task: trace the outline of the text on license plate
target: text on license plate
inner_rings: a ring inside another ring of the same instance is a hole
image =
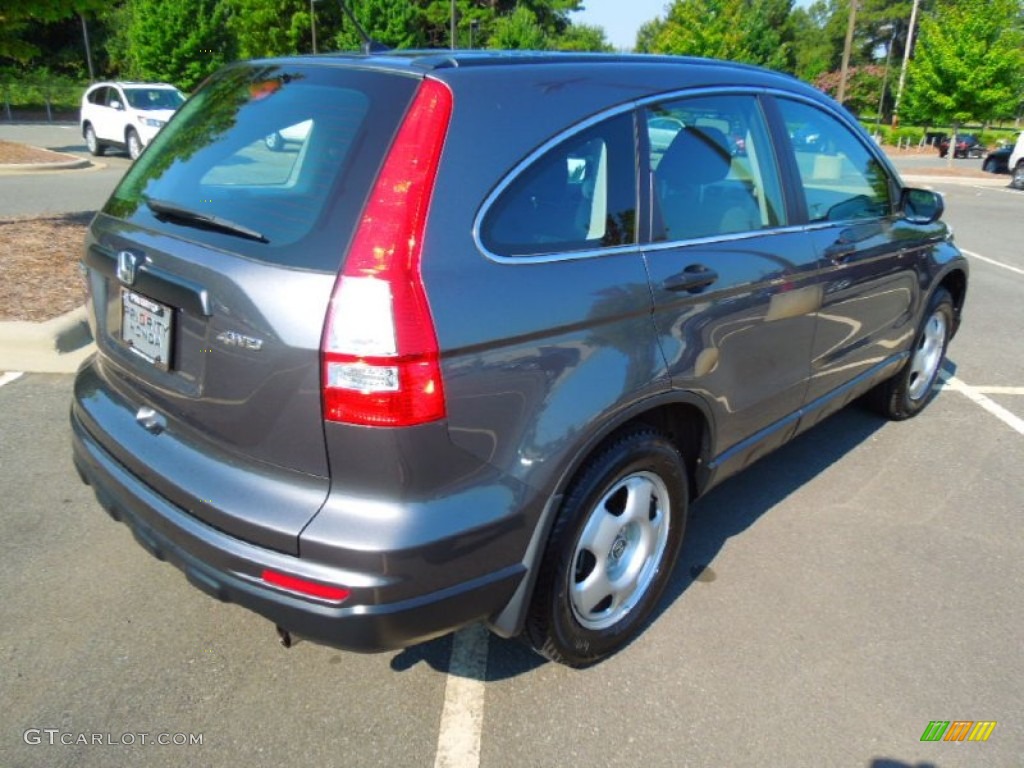
[[[163,369],[169,368],[172,331],[173,313],[172,308],[149,299],[132,291],[122,289],[122,321],[121,338],[134,353]]]

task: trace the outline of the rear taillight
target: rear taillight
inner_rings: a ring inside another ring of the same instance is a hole
[[[369,426],[409,426],[439,420],[446,416],[436,335],[420,271],[420,258],[426,220],[452,107],[452,96],[447,87],[434,80],[423,80],[392,145],[366,205],[343,270],[335,286],[327,316],[322,351],[323,398],[326,420]]]

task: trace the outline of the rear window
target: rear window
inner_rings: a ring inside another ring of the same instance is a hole
[[[417,86],[417,78],[334,67],[255,63],[230,67],[215,75],[184,105],[124,177],[103,212],[154,229],[264,261],[311,269],[336,270],[377,170]],[[202,225],[201,217],[229,223],[232,227]],[[182,217],[180,211],[195,212],[196,218]]]

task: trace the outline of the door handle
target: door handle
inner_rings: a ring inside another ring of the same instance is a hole
[[[694,264],[687,266],[683,271],[665,279],[663,286],[668,291],[686,291],[692,293],[698,293],[717,281],[719,277],[715,271],[701,264]]]

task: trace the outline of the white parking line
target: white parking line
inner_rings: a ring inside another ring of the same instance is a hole
[[[486,677],[489,631],[479,624],[462,629],[454,635],[435,759],[434,768],[478,768],[480,761],[480,748],[484,711],[485,681]]]
[[[1009,411],[993,401],[975,388],[968,385],[946,371],[942,371],[940,375],[948,388],[961,393],[990,413],[998,418],[1020,434],[1024,436],[1024,420]]]
[[[0,387],[1,387],[14,381],[21,377],[24,374],[21,372],[7,372],[3,373],[0,373]]]
[[[1024,387],[990,386],[974,386],[973,388],[976,392],[987,395],[1024,395]]]
[[[1024,276],[1024,269],[1018,268],[981,255],[975,252],[964,249],[961,249],[963,253],[970,257],[1008,270],[1021,275]]]

